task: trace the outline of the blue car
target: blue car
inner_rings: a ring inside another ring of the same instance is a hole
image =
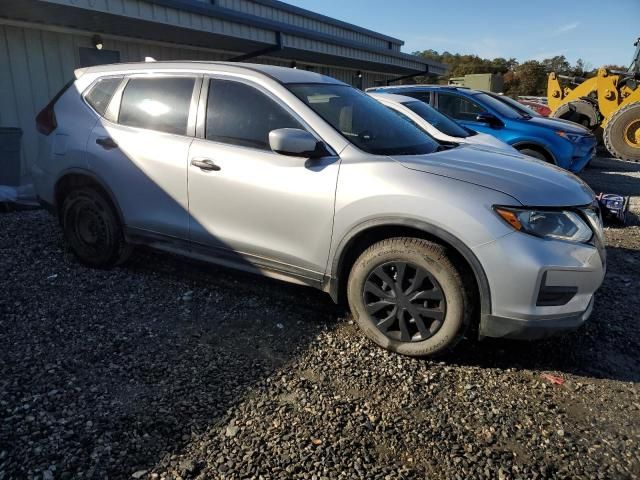
[[[431,105],[443,113],[453,118],[466,127],[476,131],[494,136],[525,154],[554,164],[575,173],[580,172],[589,162],[594,155],[597,143],[595,136],[587,129],[575,123],[559,119],[543,117],[508,97],[462,87],[425,85],[410,85],[369,88],[367,92],[392,93],[413,97]]]

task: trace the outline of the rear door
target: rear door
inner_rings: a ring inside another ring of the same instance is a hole
[[[119,88],[92,132],[87,145],[89,167],[105,182],[115,195],[130,233],[154,234],[188,240],[187,158],[195,127],[196,105],[201,79],[194,75],[144,75],[127,77]]]
[[[280,128],[297,128],[311,131],[295,113],[264,88],[249,81],[212,78],[205,81],[198,122],[199,133],[191,146],[189,154],[189,200],[191,219],[190,230],[194,247],[216,248],[216,255],[229,257],[234,263],[262,265],[295,276],[320,280],[325,269],[331,240],[336,183],[339,165],[337,156],[314,160],[277,154],[270,149],[268,142],[269,131]]]

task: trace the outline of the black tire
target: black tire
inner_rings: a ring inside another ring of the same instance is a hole
[[[71,192],[64,198],[62,206],[61,222],[65,239],[68,246],[80,263],[95,268],[109,268],[120,264],[127,260],[132,251],[132,247],[125,242],[123,232],[116,213],[111,204],[100,192],[88,187],[84,187]]]
[[[615,157],[623,160],[636,162],[640,162],[640,141],[637,133],[640,128],[640,102],[635,102],[620,109],[613,114],[607,123],[604,129],[603,138],[604,143],[608,151]]]
[[[536,150],[529,148],[521,148],[523,149],[519,149],[519,152],[523,154],[537,159],[548,163],[551,163],[545,154],[537,150]]]
[[[592,130],[598,127],[601,121],[601,116],[595,103],[590,100],[581,99],[568,102],[563,104],[554,111],[550,116],[553,118],[557,118],[571,121]]]
[[[441,354],[454,347],[464,334],[471,320],[471,302],[460,272],[454,265],[443,246],[422,239],[401,237],[384,240],[376,243],[363,252],[353,265],[349,277],[347,291],[348,300],[354,318],[366,336],[382,347],[399,354],[411,356],[427,356]],[[426,278],[417,282],[418,270]],[[390,275],[388,284],[382,280],[386,273]],[[411,296],[419,296],[414,301]],[[378,308],[383,303],[390,304]]]

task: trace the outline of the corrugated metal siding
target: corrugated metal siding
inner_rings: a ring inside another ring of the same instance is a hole
[[[412,61],[408,59],[395,57],[353,48],[329,44],[315,40],[289,35],[283,35],[283,41],[285,46],[311,51],[339,56],[356,59],[414,69],[419,71],[424,70],[424,65],[416,61]]]
[[[143,0],[43,0],[54,3],[73,6],[167,24],[183,26],[190,29],[215,33],[272,44],[276,44],[276,35],[273,31],[218,19],[173,8],[150,3]],[[304,27],[340,38],[356,41],[379,48],[388,49],[388,42],[381,39],[367,36],[361,33],[280,10],[247,0],[216,0],[217,5],[258,16]],[[424,63],[405,58],[378,53],[290,35],[285,35],[287,45],[294,47],[334,55],[365,60],[410,68],[419,71],[424,70]],[[399,51],[399,45],[395,45],[394,51]],[[433,73],[446,73],[443,71],[437,71]]]
[[[222,7],[289,24],[341,38],[366,44],[379,48],[388,48],[388,41],[356,31],[297,14],[264,5],[248,0],[216,0],[216,4]],[[206,3],[210,0],[199,0]]]
[[[35,29],[28,29],[0,24],[0,64],[3,68],[0,72],[0,126],[22,127],[23,133],[22,163],[24,172],[26,168],[26,160],[34,158],[36,153],[35,130],[35,116],[72,76],[73,69],[78,65],[78,46],[91,47],[90,38],[70,35],[60,35]]]
[[[191,29],[237,37],[267,43],[276,44],[275,32],[259,28],[226,21],[181,10],[138,0],[43,0],[51,3],[72,6],[118,15],[123,15],[133,18],[147,20],[165,24],[175,25]]]
[[[49,31],[35,26],[25,27],[6,24],[0,19],[0,115],[0,126],[20,127],[23,131],[22,166],[23,175],[28,174],[28,166],[37,155],[35,116],[73,76],[73,71],[79,67],[79,47],[93,47],[90,35],[80,32]],[[230,53],[201,49],[175,47],[163,44],[125,39],[115,39],[105,36],[103,40],[104,50],[119,50],[121,62],[142,61],[147,55],[159,60],[227,60]],[[355,86],[360,86],[354,70],[328,66],[314,65],[311,69],[316,72],[331,76]],[[371,72],[363,72],[362,84],[363,88],[375,85],[375,81],[383,81],[393,76]],[[261,57],[251,61],[289,67],[289,60]],[[118,0],[79,0],[103,5],[108,1],[112,3]],[[119,0],[123,4],[128,0]]]

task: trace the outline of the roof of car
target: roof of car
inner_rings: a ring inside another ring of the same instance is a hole
[[[385,99],[393,102],[400,103],[414,102],[419,101],[412,97],[397,94],[381,92],[377,92],[367,92],[367,94],[374,98],[379,99]]]
[[[322,83],[341,84],[345,83],[331,77],[310,71],[292,68],[268,65],[238,62],[190,61],[148,61],[150,62],[121,63],[82,68],[75,71],[78,78],[85,73],[117,73],[140,71],[184,70],[188,71],[233,72],[247,72],[263,74],[272,78],[281,83]]]
[[[416,84],[412,85],[402,85],[392,86],[376,87],[372,87],[366,90],[373,93],[378,92],[382,92],[388,90],[404,90],[402,89],[411,90],[430,89],[453,90],[463,90],[471,94],[481,93],[481,91],[471,89],[467,87],[454,85],[447,85],[425,84]]]

